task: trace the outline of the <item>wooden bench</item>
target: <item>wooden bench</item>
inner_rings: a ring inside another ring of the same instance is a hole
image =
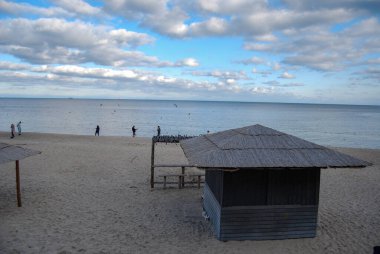
[[[186,176],[193,177],[197,177],[197,186],[199,190],[200,188],[201,179],[202,175],[203,177],[206,175],[202,174],[189,174]]]
[[[159,177],[163,177],[164,180],[163,181],[164,186],[163,186],[165,190],[166,188],[166,183],[167,177],[178,177],[178,186],[180,190],[184,184],[184,180],[183,180],[185,176],[185,174],[161,174],[163,175],[159,175]]]
[[[178,185],[179,189],[183,188],[185,183],[186,182],[184,180],[186,176],[191,177],[197,177],[197,185],[198,189],[200,188],[201,178],[201,177],[206,175],[202,174],[162,174],[158,176],[161,177],[163,177],[163,184],[164,189],[166,189],[167,179],[169,177],[178,177]]]

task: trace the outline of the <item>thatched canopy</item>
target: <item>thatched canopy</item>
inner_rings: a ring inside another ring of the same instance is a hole
[[[364,167],[372,164],[370,163],[307,141],[275,130],[261,125],[254,125],[246,127],[224,131],[212,134],[205,135],[190,139],[180,141],[181,146],[190,164],[202,168],[295,168],[316,167],[320,168],[333,167]]]
[[[6,163],[8,162],[20,160],[33,155],[39,154],[42,152],[32,150],[17,146],[11,145],[4,143],[0,143],[0,164]]]

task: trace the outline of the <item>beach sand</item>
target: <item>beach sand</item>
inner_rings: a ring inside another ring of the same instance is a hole
[[[321,176],[321,188],[317,235],[316,238],[269,241],[236,241],[220,242],[213,236],[209,222],[204,220],[201,214],[201,189],[190,187],[179,190],[176,185],[164,190],[160,184],[152,191],[149,184],[150,170],[150,138],[114,137],[103,137],[26,133],[11,140],[7,132],[0,134],[0,141],[42,151],[41,154],[20,161],[22,196],[23,207],[18,208],[16,202],[14,163],[0,164],[0,253],[207,253],[372,253],[374,245],[380,245],[380,150],[343,148],[338,150],[374,163],[374,165],[366,168],[323,169]],[[178,163],[187,162],[179,145],[160,145],[156,148],[157,163]]]

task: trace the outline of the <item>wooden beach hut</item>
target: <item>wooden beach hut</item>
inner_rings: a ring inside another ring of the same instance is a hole
[[[247,127],[224,131],[181,141],[181,146],[190,164],[206,170],[203,205],[205,211],[209,217],[218,240],[239,240],[252,239],[257,240],[314,237],[316,233],[319,197],[320,177],[320,169],[331,167],[363,167],[369,165],[369,163],[287,134],[259,125],[255,125]]]
[[[6,163],[10,162],[15,161],[16,179],[16,187],[17,203],[18,207],[21,207],[22,203],[21,202],[21,188],[20,183],[19,160],[38,154],[42,153],[41,152],[17,146],[11,145],[4,143],[0,143],[0,164]]]

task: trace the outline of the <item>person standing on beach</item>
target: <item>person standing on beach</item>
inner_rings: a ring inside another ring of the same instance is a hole
[[[159,125],[157,128],[157,136],[160,136],[161,130]]]
[[[99,136],[100,129],[99,125],[96,126],[95,137],[96,135]]]
[[[11,127],[11,138],[14,138],[15,136],[15,126],[12,122]]]
[[[22,132],[21,127],[21,123],[23,122],[19,121],[17,125],[18,131],[18,135],[21,135],[21,130]]]
[[[136,129],[134,125],[133,124],[132,129],[133,137],[135,137],[137,129],[137,127]]]

